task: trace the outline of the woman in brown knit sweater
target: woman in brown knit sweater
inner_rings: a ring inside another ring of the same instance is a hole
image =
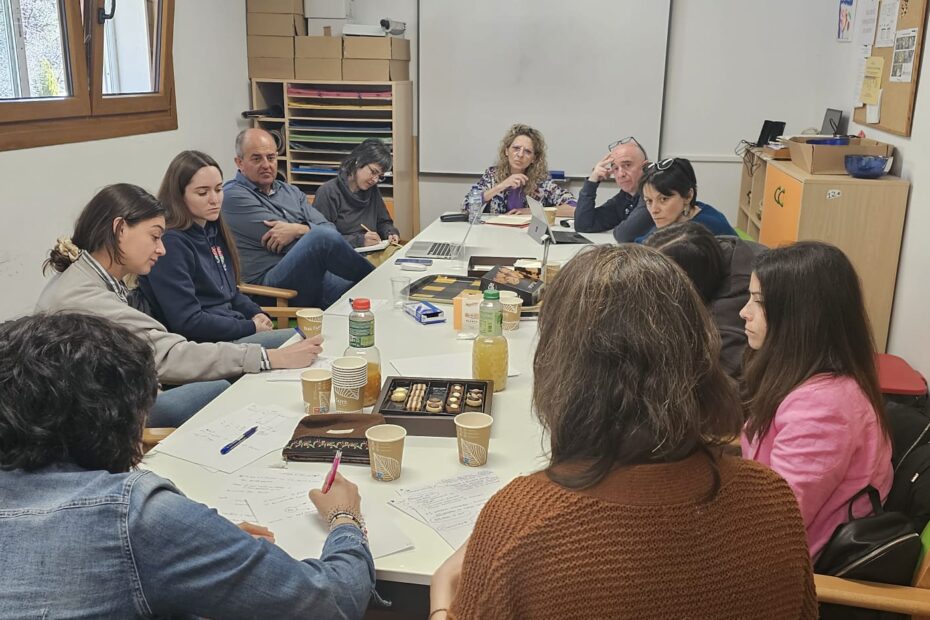
[[[685,274],[668,259],[648,247],[600,246],[573,258],[548,291],[539,322],[539,343],[535,355],[533,401],[537,416],[550,435],[550,464],[544,471],[515,479],[487,502],[469,542],[436,571],[431,591],[431,620],[446,618],[816,618],[817,606],[803,523],[792,491],[776,473],[753,462],[720,455],[717,446],[738,435],[741,424],[739,400],[718,364],[719,339],[701,300]]]

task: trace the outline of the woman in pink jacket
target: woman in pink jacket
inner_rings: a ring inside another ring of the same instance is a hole
[[[756,259],[749,286],[750,299],[739,314],[745,322],[749,349],[745,357],[741,386],[747,418],[742,437],[743,456],[766,464],[786,479],[797,497],[806,528],[810,555],[815,559],[838,525],[847,521],[849,500],[869,483],[885,498],[892,483],[891,444],[874,362],[871,333],[856,272],[842,250],[821,242],[801,242],[765,252]],[[869,512],[868,498],[862,497],[852,508],[855,517]]]

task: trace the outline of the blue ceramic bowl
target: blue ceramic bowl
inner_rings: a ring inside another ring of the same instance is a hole
[[[860,155],[846,155],[844,162],[846,171],[852,176],[856,178],[863,178],[872,179],[880,177],[884,174],[884,170],[889,157],[882,156]]]
[[[851,140],[847,137],[835,137],[833,138],[822,138],[810,139],[806,141],[807,144],[818,145],[848,145]]]

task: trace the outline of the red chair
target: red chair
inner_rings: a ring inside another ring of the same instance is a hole
[[[902,358],[895,355],[876,353],[876,364],[881,392],[887,395],[918,397],[926,396],[928,392],[927,383],[923,375],[914,369]]]

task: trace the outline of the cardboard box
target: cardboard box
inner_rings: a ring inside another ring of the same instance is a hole
[[[352,59],[342,59],[342,79],[348,81],[390,81],[390,61],[386,60]]]
[[[325,36],[305,36],[294,38],[294,56],[297,58],[318,58],[341,59],[343,42],[341,37]]]
[[[295,62],[293,58],[256,58],[250,57],[248,60],[248,73],[250,78],[283,79],[294,79]]]
[[[307,18],[307,34],[315,36],[342,36],[343,32],[343,28],[348,21],[345,19],[335,19],[313,18]]]
[[[809,140],[823,139],[823,136],[797,136],[789,139],[788,143],[792,163],[803,170],[813,174],[846,174],[845,165],[845,156],[855,154],[885,156],[892,156],[894,147],[889,144],[866,138],[850,138],[849,145],[826,145],[808,144]]]
[[[393,60],[389,62],[389,79],[392,81],[406,81],[410,79],[409,68],[409,61],[405,60]]]
[[[248,57],[265,58],[293,58],[295,50],[294,43],[294,37],[286,37],[255,35],[247,36],[247,43]]]
[[[767,145],[762,148],[762,154],[776,160],[790,160],[790,150],[785,144],[778,148],[775,148],[769,145]]]
[[[303,13],[308,18],[339,18],[344,19],[351,16],[351,6],[348,0],[304,0],[303,5]]]
[[[303,2],[300,0],[246,0],[247,13],[266,13],[283,14],[300,15],[303,11]]]
[[[369,59],[405,60],[410,60],[410,40],[394,37],[372,37],[348,36],[344,39],[344,58]]]
[[[306,22],[300,15],[265,13],[248,13],[247,18],[247,35],[280,36],[289,37],[306,35]]]
[[[342,59],[308,58],[296,58],[294,61],[295,65],[294,78],[304,80],[314,80],[337,81],[345,79],[343,76],[342,63]]]
[[[481,277],[481,291],[486,290],[491,285],[498,290],[515,292],[522,298],[525,307],[538,305],[543,284],[537,275],[528,270],[503,266],[497,266]]]

